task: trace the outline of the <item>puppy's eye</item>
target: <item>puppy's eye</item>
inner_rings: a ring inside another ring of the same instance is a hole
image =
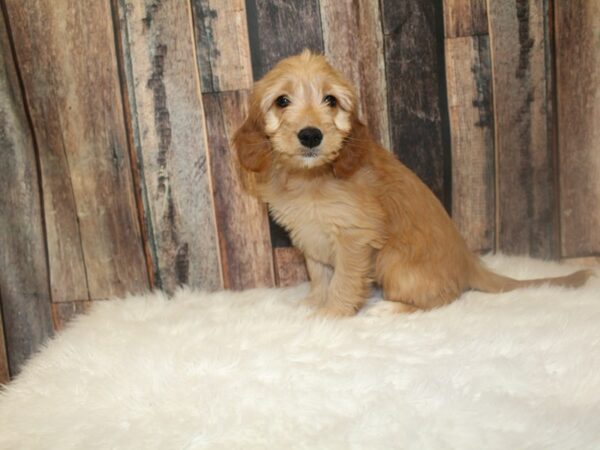
[[[275,100],[275,103],[278,107],[283,108],[284,108],[290,105],[291,101],[290,100],[287,96],[282,96],[284,95],[280,96]]]
[[[337,98],[332,95],[327,95],[323,98],[323,102],[325,102],[328,106],[332,107],[332,108],[337,106]]]

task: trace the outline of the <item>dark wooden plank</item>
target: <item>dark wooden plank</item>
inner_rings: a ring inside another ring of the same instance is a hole
[[[308,275],[303,254],[298,249],[291,247],[280,247],[274,249],[274,260],[276,280],[277,286],[284,287],[294,286],[303,282],[308,281]]]
[[[486,0],[443,0],[445,35],[450,38],[483,35],[488,35],[487,8]],[[502,2],[507,4],[509,2]]]
[[[443,20],[440,2],[433,0],[409,0],[401,2],[382,0],[382,10],[388,94],[390,131],[392,148],[402,162],[417,174],[433,191],[449,209],[450,204],[450,157],[449,142],[445,142],[445,119],[446,109],[444,88],[443,37]]]
[[[218,234],[223,270],[224,287],[231,289],[243,289],[255,287],[274,287],[274,277],[271,244],[266,206],[243,190],[236,159],[230,147],[232,135],[242,123],[247,113],[248,96],[246,90],[214,94],[204,94],[203,101],[205,110],[213,185],[214,199]]]
[[[386,148],[390,148],[388,117],[383,40],[379,3],[368,0],[359,0],[355,2],[342,2],[338,0],[320,0],[321,21],[323,30],[324,53],[330,63],[346,77],[355,86],[360,102],[361,116],[369,127],[373,137]]]
[[[192,7],[194,18],[197,59],[201,77],[202,92],[214,92],[243,89],[249,89],[252,85],[252,73],[246,16],[245,0],[192,0]]]
[[[554,2],[555,16],[558,110],[561,224],[561,252],[563,257],[600,255],[600,69],[600,41],[597,34],[600,29],[600,3],[596,1],[573,0],[569,2]]]
[[[506,253],[527,254],[539,257],[552,257],[558,252],[558,229],[556,209],[555,177],[557,173],[553,158],[551,141],[549,135],[547,109],[548,102],[546,81],[547,73],[545,30],[545,0],[520,0],[515,2],[488,1],[491,49],[493,65],[496,151],[498,160],[497,175],[498,228],[497,233],[498,249]]]
[[[318,0],[300,0],[291,2],[286,0],[246,0],[246,4],[254,80],[259,79],[281,59],[287,56],[299,53],[304,49],[308,48],[316,52],[323,53],[323,44],[321,27],[319,17],[319,5]]]
[[[0,214],[0,302],[5,330],[0,329],[0,381],[6,378],[5,337],[10,371],[14,375],[18,373],[22,365],[52,333],[52,325],[50,313],[50,296],[39,184],[35,144],[28,121],[21,89],[4,18],[0,11]]]
[[[65,328],[68,322],[78,315],[87,312],[94,302],[86,301],[78,301],[74,302],[70,302],[52,303],[52,314],[55,330],[60,331]]]
[[[140,167],[147,228],[153,255],[156,285],[170,292],[182,284],[211,290],[222,287],[222,282],[210,180],[202,101],[194,47],[191,8],[188,3],[131,1],[119,0],[117,6],[125,72],[126,85],[133,139]]]
[[[446,66],[448,101],[452,149],[452,217],[471,250],[482,252],[495,250],[495,174],[494,131],[492,103],[491,66],[488,36],[473,36],[446,39]]]
[[[79,300],[119,296],[131,291],[143,291],[149,287],[133,189],[115,51],[114,34],[109,2],[84,3],[73,0],[67,0],[56,3],[39,0],[29,1],[26,9],[19,0],[7,0],[6,4],[30,113],[39,148],[52,294],[53,301]]]
[[[254,80],[259,79],[281,59],[300,52],[307,47],[316,52],[323,53],[323,45],[321,25],[319,18],[319,5],[318,0],[302,0],[291,2],[284,0],[246,0],[251,54]],[[270,224],[273,247],[292,245],[286,232],[271,219]]]

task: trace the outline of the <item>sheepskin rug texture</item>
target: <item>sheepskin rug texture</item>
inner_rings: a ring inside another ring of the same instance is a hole
[[[600,449],[600,278],[594,278],[579,291],[544,287],[497,295],[469,292],[452,305],[431,312],[389,316],[376,297],[360,316],[337,320],[311,317],[311,311],[298,303],[308,289],[306,285],[295,288],[208,293],[181,290],[170,300],[158,293],[98,304],[89,314],[78,318],[34,357],[0,396],[0,449],[8,449],[362,449]],[[488,265],[507,275],[523,277],[565,274],[573,268],[524,258],[486,257]]]

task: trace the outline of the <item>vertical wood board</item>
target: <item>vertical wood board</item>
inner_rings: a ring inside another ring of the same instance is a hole
[[[445,36],[449,38],[473,36],[484,35],[488,35],[487,5],[485,0],[443,0]],[[505,0],[497,0],[500,2],[508,4]]]
[[[252,73],[245,4],[244,0],[192,0],[198,66],[200,69],[202,92],[214,92],[252,88]]]
[[[368,125],[374,139],[386,148],[390,148],[386,90],[385,65],[383,47],[383,38],[379,4],[368,0],[359,0],[355,2],[342,2],[334,0],[320,0],[321,23],[323,31],[324,53],[330,63],[346,77],[356,89],[362,118]]]
[[[144,193],[148,233],[154,253],[155,279],[157,286],[170,292],[183,284],[210,290],[222,287],[221,273],[214,216],[202,101],[194,47],[191,11],[190,4],[182,6],[172,2],[127,1],[119,0],[119,17],[127,84],[126,89],[130,106],[134,144],[138,157]]]
[[[451,130],[452,156],[452,217],[471,250],[483,252],[494,250],[495,240],[495,211],[494,134],[489,40],[487,35],[446,39],[446,66],[449,114]]]
[[[304,256],[298,249],[291,247],[274,248],[274,262],[277,286],[284,287],[294,286],[308,280],[308,276]]]
[[[148,282],[134,195],[119,83],[110,6],[106,1],[86,4],[72,0],[53,3],[37,0],[29,2],[26,9],[18,0],[7,0],[6,5],[9,16],[29,109],[39,148],[46,229],[48,242],[52,295],[53,301],[64,301],[114,297],[147,289]]]
[[[274,66],[281,59],[299,53],[306,48],[319,53],[324,53],[319,5],[318,0],[301,0],[292,2],[284,0],[246,0],[246,4],[251,54],[254,80],[258,80]],[[273,246],[290,246],[291,242],[285,230],[270,218],[270,227]]]
[[[498,163],[497,171],[498,201],[498,249],[507,253],[526,254],[547,258],[554,255],[558,241],[558,228],[555,222],[556,195],[554,191],[554,179],[556,172],[553,162],[552,147],[549,137],[547,110],[548,101],[546,83],[547,72],[544,15],[544,0],[519,0],[513,3],[489,1],[488,10],[493,68],[496,148]]]
[[[22,365],[52,333],[52,324],[50,314],[50,296],[37,165],[33,138],[24,107],[22,95],[4,18],[0,10],[0,212],[0,321],[4,320],[4,327],[0,324],[0,383],[7,380],[8,369],[5,348],[6,342],[10,372],[15,376]]]
[[[3,320],[0,308],[0,386],[9,382],[10,381],[10,377],[8,359],[6,344],[4,336]]]
[[[52,304],[52,315],[55,329],[59,331],[63,330],[68,323],[70,321],[78,315],[84,313],[89,310],[94,302],[86,301],[79,301],[75,302],[64,302]]]
[[[446,112],[442,104],[446,100],[442,97],[443,69],[443,31],[440,14],[441,3],[431,0],[408,0],[401,3],[389,0],[382,0],[382,9],[390,121],[390,130],[392,149],[402,162],[419,176],[448,208],[450,203],[450,176],[449,143],[444,142],[443,116]]]
[[[203,99],[207,121],[208,139],[211,156],[210,160],[214,183],[214,199],[218,233],[223,269],[224,287],[230,289],[244,289],[256,287],[274,287],[274,277],[271,244],[266,206],[243,190],[239,176],[236,158],[230,146],[230,142],[236,129],[241,125],[247,113],[245,106],[249,98],[246,91],[212,94],[204,94]]]
[[[563,257],[600,255],[600,67],[600,3],[596,1],[573,0],[568,2],[555,2],[555,8],[558,110],[561,224],[561,252]]]
[[[318,0],[301,0],[297,1],[277,0],[246,0],[246,5],[248,16],[248,24],[254,80],[258,80],[267,72],[281,59],[298,53],[307,48],[319,53],[324,53],[322,33],[319,17],[319,5]]]

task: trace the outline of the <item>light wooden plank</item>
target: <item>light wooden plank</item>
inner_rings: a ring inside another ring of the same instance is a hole
[[[483,35],[488,35],[487,8],[486,0],[443,0],[445,35],[450,38]],[[509,4],[507,2],[496,2],[501,3]]]
[[[250,89],[253,83],[245,4],[245,0],[192,0],[192,7],[194,18],[198,66],[200,69],[202,92],[214,92],[243,89]]]
[[[244,191],[241,183],[237,161],[230,145],[233,134],[242,123],[247,113],[248,94],[245,90],[214,94],[204,94],[203,101],[206,115],[211,168],[214,182],[214,199],[218,233],[223,269],[224,287],[231,289],[243,289],[257,287],[274,287],[274,278],[272,254],[266,206]]]
[[[280,247],[274,249],[274,262],[277,286],[284,287],[294,286],[303,282],[308,281],[308,275],[303,254],[298,249],[291,247]]]
[[[525,254],[541,257],[553,257],[558,246],[558,234],[556,194],[554,190],[556,172],[549,135],[547,109],[548,104],[546,79],[547,71],[544,13],[544,0],[528,0],[510,3],[489,0],[488,4],[494,85],[495,133],[497,157],[498,249],[506,253]]]
[[[8,374],[7,353],[11,374],[16,375],[27,358],[53,333],[50,312],[50,297],[39,184],[34,142],[28,121],[4,18],[0,13],[0,194],[0,302],[3,311],[0,315],[0,383],[7,381]]]
[[[76,301],[74,302],[64,302],[52,304],[52,314],[55,330],[59,331],[63,330],[68,323],[70,321],[78,315],[87,312],[94,302],[86,301]]]
[[[367,0],[359,0],[355,2],[342,2],[334,0],[320,0],[321,23],[323,31],[324,53],[330,63],[350,81],[356,89],[360,102],[361,117],[368,125],[373,137],[386,148],[390,147],[383,42],[383,37],[379,3]]]
[[[494,153],[492,97],[489,43],[487,35],[447,39],[445,44],[446,52],[446,68],[448,99],[452,148],[452,217],[471,250],[482,252],[494,250],[495,238],[495,216]]]
[[[415,172],[430,188],[448,209],[450,205],[450,142],[446,142],[443,122],[447,113],[444,96],[442,94],[443,81],[440,77],[443,72],[443,16],[440,2],[409,0],[402,2],[382,0],[382,12],[390,121],[390,134],[393,151],[405,165]]]
[[[82,300],[88,298],[105,298],[147,289],[148,282],[133,189],[115,51],[111,11],[108,2],[83,3],[73,0],[54,2],[31,0],[25,9],[19,0],[7,0],[6,4],[32,121],[39,149],[49,254],[52,297],[54,301]]]
[[[600,3],[596,1],[574,0],[569,2],[555,2],[558,106],[561,225],[561,251],[563,257],[600,255],[600,67],[600,41],[597,34],[600,29]]]
[[[182,284],[211,290],[222,287],[222,282],[212,197],[199,75],[196,66],[191,9],[190,5],[174,2],[151,3],[143,0],[128,1],[118,0],[118,6],[126,81],[134,144],[141,169],[141,177],[144,194],[148,234],[153,251],[156,285],[170,292]]]
[[[285,0],[246,0],[248,19],[248,24],[254,80],[259,79],[282,58],[299,53],[304,49],[308,48],[316,52],[323,53],[322,32],[319,17],[319,5],[318,0],[289,1]]]

